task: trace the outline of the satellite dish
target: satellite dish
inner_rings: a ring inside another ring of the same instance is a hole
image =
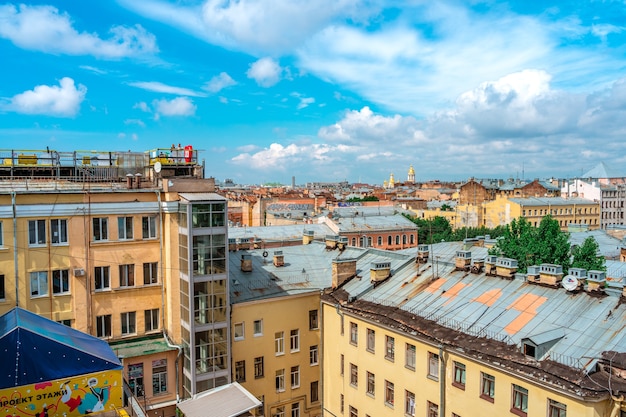
[[[578,285],[578,280],[575,276],[571,275],[567,275],[562,279],[561,284],[567,291],[573,291],[577,289]]]
[[[156,161],[153,168],[155,173],[157,173],[161,172],[162,166],[161,162]]]

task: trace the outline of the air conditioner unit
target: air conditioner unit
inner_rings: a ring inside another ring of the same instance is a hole
[[[75,268],[73,271],[75,277],[81,277],[85,276],[85,269],[81,268]]]

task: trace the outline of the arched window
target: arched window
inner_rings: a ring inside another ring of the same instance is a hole
[[[400,244],[400,236],[398,235],[396,235],[395,240],[395,244],[398,245]]]
[[[390,234],[388,237],[388,246],[391,246],[392,244],[392,237]]]
[[[354,236],[352,239],[352,246],[356,246],[356,239]]]
[[[380,246],[378,247],[382,246],[382,240],[383,240],[382,236],[378,236],[377,241],[377,246]]]
[[[414,243],[414,236],[412,233],[410,236],[410,244],[413,245]]]
[[[402,241],[403,245],[406,245],[407,241],[407,237],[406,235],[402,235]]]

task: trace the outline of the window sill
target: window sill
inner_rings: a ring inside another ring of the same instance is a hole
[[[427,378],[436,382],[440,381],[439,380],[438,376],[431,375],[427,375]]]
[[[515,408],[511,408],[510,411],[511,413],[521,417],[527,417],[527,412],[525,412],[521,410]]]
[[[481,393],[480,398],[487,401],[491,403],[494,403],[494,398],[484,394],[482,394]]]
[[[414,366],[406,365],[405,364],[405,368],[412,371],[415,371],[415,367]]]
[[[464,390],[465,390],[465,384],[463,384],[456,382],[452,382],[452,384],[451,385],[459,389]]]
[[[384,358],[388,361],[393,363],[394,361],[395,363],[395,357],[384,356],[386,357]]]

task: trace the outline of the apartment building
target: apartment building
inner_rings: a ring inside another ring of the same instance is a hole
[[[122,361],[128,389],[151,414],[173,417],[177,400],[230,381],[228,270],[227,266],[226,203],[224,198],[214,193],[214,181],[203,179],[196,150],[184,150],[154,150],[143,153],[125,152],[78,152],[0,150],[0,248],[0,314],[17,306],[106,340]]]
[[[623,283],[613,292],[604,289],[605,277],[601,271],[572,270],[566,284],[560,285],[564,275],[559,266],[541,265],[527,275],[516,274],[515,260],[485,257],[484,248],[473,247],[471,251],[459,250],[454,255],[439,248],[438,272],[433,271],[434,265],[391,261],[386,272],[371,271],[369,279],[349,279],[322,296],[322,319],[323,411],[325,416],[418,416],[475,417],[488,415],[501,416],[580,416],[615,417],[626,413],[624,376],[626,347],[622,329],[626,316]],[[357,259],[357,271],[365,266]]]
[[[623,226],[626,221],[624,214],[626,199],[626,179],[616,179],[601,181],[591,181],[576,179],[569,181],[562,186],[561,193],[561,197],[578,197],[600,202],[600,228],[604,230],[618,226]]]
[[[550,215],[559,222],[560,229],[566,232],[571,225],[583,226],[588,230],[595,230],[600,228],[600,204],[596,201],[580,198],[569,198],[553,197],[509,198],[498,196],[495,200],[484,203],[484,226],[491,228],[501,225],[509,224],[514,219],[524,217],[534,226],[538,226],[544,216]]]

